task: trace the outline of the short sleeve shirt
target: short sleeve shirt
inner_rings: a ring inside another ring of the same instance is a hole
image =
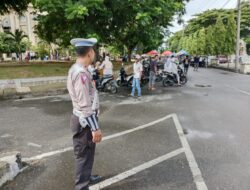
[[[139,61],[138,63],[134,63],[133,67],[134,73],[134,78],[140,78],[141,77],[141,73],[143,70],[142,65]]]

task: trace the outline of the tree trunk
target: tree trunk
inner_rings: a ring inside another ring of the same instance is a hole
[[[101,59],[100,52],[100,46],[101,45],[97,44],[95,49],[96,57],[96,61],[101,61],[101,60],[100,57]]]
[[[128,61],[131,62],[132,50],[133,49],[128,48]]]

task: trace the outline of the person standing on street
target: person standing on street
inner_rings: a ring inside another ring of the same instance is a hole
[[[140,82],[142,74],[143,69],[142,64],[140,59],[141,59],[140,55],[136,55],[136,61],[133,66],[133,73],[134,73],[133,77],[132,90],[131,95],[133,98],[135,94],[135,90],[136,88],[138,92],[138,96],[140,99],[141,95],[141,91]]]
[[[109,77],[113,75],[113,65],[111,61],[110,62],[110,58],[109,55],[106,55],[104,60],[103,62],[99,67],[99,69],[103,69],[103,74],[104,78]]]
[[[98,120],[99,104],[98,93],[92,81],[91,73],[88,71],[88,67],[95,61],[95,53],[93,47],[97,40],[93,38],[89,39],[76,38],[71,40],[71,44],[75,46],[76,48],[77,59],[75,64],[70,68],[68,75],[67,84],[67,88],[72,101],[73,107],[73,113],[71,117],[70,124],[71,130],[73,134],[73,143],[75,159],[75,190],[89,190],[89,182],[95,182],[100,180],[100,176],[91,176],[92,169],[94,161],[96,143],[99,143],[102,139],[102,134],[99,125],[97,121]]]
[[[199,60],[200,60],[198,56],[196,55],[194,58],[194,71],[198,71],[199,65]]]
[[[190,60],[188,55],[187,54],[183,61],[184,71],[185,75],[187,75],[190,63]]]
[[[157,66],[158,56],[157,54],[150,63],[150,72],[149,81],[149,85],[148,90],[155,90],[155,82],[157,70]]]

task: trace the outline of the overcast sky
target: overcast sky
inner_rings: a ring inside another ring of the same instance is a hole
[[[236,8],[237,2],[237,0],[190,0],[189,3],[186,4],[186,13],[183,17],[184,20],[187,21],[191,19],[192,17],[192,15],[203,12],[210,9],[229,8]],[[171,27],[170,26],[170,31],[173,32],[175,32],[183,28],[183,25],[179,25],[175,22],[172,24],[175,26]]]

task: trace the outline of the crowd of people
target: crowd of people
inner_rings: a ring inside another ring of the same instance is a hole
[[[150,91],[156,90],[156,83],[157,77],[160,72],[165,72],[174,74],[176,78],[177,82],[177,86],[181,86],[180,74],[180,70],[183,70],[185,77],[188,73],[189,68],[192,62],[195,70],[193,71],[198,71],[199,66],[200,62],[200,57],[196,56],[192,57],[192,58],[188,55],[177,56],[173,55],[167,56],[162,56],[156,55],[150,56],[140,55],[138,54],[134,56],[135,60],[133,67],[133,73],[132,88],[131,92],[128,96],[135,97],[135,93],[137,90],[137,96],[139,99],[142,95],[141,88],[142,78],[146,76],[147,77],[148,89]],[[104,54],[101,60],[96,62],[96,63],[89,66],[89,69],[93,76],[94,81],[95,80],[99,79],[99,70],[103,70],[103,78],[107,78],[113,76],[113,65],[109,54]]]
[[[156,55],[148,57],[137,55],[135,57],[135,62],[133,66],[133,71],[134,75],[133,80],[132,91],[130,95],[133,97],[135,96],[135,90],[139,91],[138,92],[138,97],[141,97],[141,88],[140,84],[141,79],[145,73],[149,73],[148,84],[148,89],[149,91],[153,91],[157,88],[155,87],[156,81],[157,75],[158,75],[160,71],[171,73],[173,73],[176,77],[178,82],[178,86],[182,86],[181,85],[179,73],[180,65],[182,65],[184,70],[184,74],[187,75],[188,71],[189,68],[191,64],[191,60],[189,56],[189,55],[178,56],[178,57],[174,55],[168,56],[160,56]],[[193,69],[198,70],[199,65],[199,61],[197,65],[196,63]],[[197,55],[195,58],[195,64],[197,59],[196,60]],[[145,65],[150,65],[146,68]],[[148,67],[148,71],[146,71],[147,69]]]

